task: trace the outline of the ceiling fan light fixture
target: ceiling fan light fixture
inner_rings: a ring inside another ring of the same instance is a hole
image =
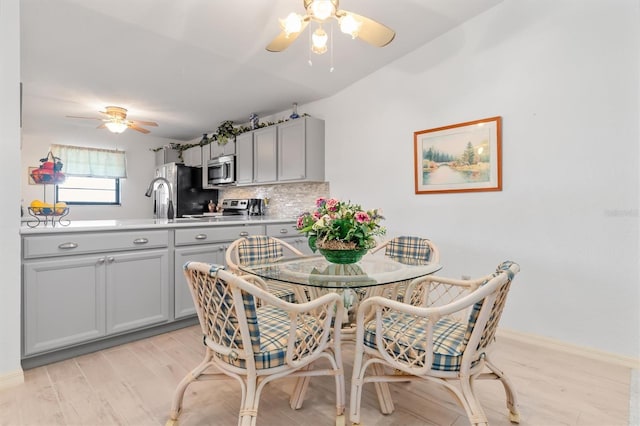
[[[280,19],[281,27],[286,34],[287,37],[292,34],[299,33],[302,28],[302,24],[303,20],[302,16],[292,11],[285,19]]]
[[[312,36],[312,44],[311,49],[314,53],[319,54],[324,54],[327,50],[327,46],[328,36],[326,32],[321,28],[323,27],[318,27],[314,32]]]
[[[116,134],[123,133],[128,127],[126,123],[118,119],[114,119],[114,120],[106,122],[105,125],[109,131]]]
[[[340,28],[342,32],[349,35],[355,39],[358,35],[358,33],[363,23],[357,20],[350,14],[346,14],[340,18],[339,21]]]
[[[334,0],[314,0],[308,5],[307,9],[308,13],[314,18],[320,21],[323,21],[335,15],[337,6],[337,2]]]

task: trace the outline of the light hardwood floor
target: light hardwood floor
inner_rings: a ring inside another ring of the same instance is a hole
[[[201,361],[204,352],[198,326],[184,329],[26,371],[24,384],[0,392],[0,425],[163,425],[166,421],[174,388],[184,375]],[[631,372],[629,368],[597,361],[502,338],[498,342],[492,359],[512,378],[519,395],[522,425],[560,425],[629,426],[629,393]],[[468,425],[463,411],[454,402],[448,393],[432,384],[402,383],[390,385],[397,410],[391,415],[380,414],[372,385],[367,385],[363,396],[362,421],[364,425]],[[263,394],[258,417],[258,425],[332,425],[334,410],[334,383],[331,378],[317,377],[312,380],[303,408],[295,411],[288,407],[288,395],[293,385],[292,379],[284,379],[269,385]],[[193,383],[187,390],[180,422],[181,426],[210,425],[236,425],[241,391],[237,383],[231,380]],[[509,425],[502,387],[498,382],[478,382],[477,390],[491,425]],[[344,344],[348,398],[353,345]]]

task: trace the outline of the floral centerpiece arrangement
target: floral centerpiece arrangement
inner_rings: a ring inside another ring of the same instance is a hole
[[[358,261],[367,250],[376,245],[375,236],[384,234],[387,230],[379,224],[383,218],[378,209],[370,210],[364,210],[360,205],[342,201],[332,198],[317,198],[316,207],[312,212],[306,212],[298,217],[296,228],[299,232],[305,234],[308,238],[309,245],[314,252],[318,249],[329,260],[335,263],[351,263],[352,257],[347,255],[346,252],[353,252]],[[337,252],[341,251],[346,253],[336,255],[341,257],[347,256],[343,262],[331,259],[326,255],[333,251]]]

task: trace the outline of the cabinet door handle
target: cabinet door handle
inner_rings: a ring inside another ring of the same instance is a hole
[[[239,236],[244,237],[248,236],[250,234],[246,231],[243,231],[239,233]]]
[[[226,249],[226,247],[222,246],[217,249],[220,251],[225,251]]]
[[[104,264],[105,262],[105,258],[101,257],[102,258],[98,258],[97,263],[100,264]]]
[[[112,256],[110,256],[107,258],[107,262],[109,263],[113,263],[115,260],[116,259]]]
[[[195,237],[196,240],[203,240],[207,239],[207,235],[205,234],[197,234]]]
[[[147,244],[150,241],[146,238],[138,238],[134,240],[133,239],[133,243],[137,245]]]
[[[284,228],[281,228],[279,232],[281,233],[279,234],[287,234],[289,232],[288,229]]]
[[[61,243],[58,247],[59,249],[63,249],[67,250],[70,249],[74,249],[78,247],[78,243],[68,242],[66,243]]]

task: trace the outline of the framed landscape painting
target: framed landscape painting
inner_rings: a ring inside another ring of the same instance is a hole
[[[501,117],[493,117],[468,122],[414,132],[414,158],[415,194],[490,191],[498,191],[502,190],[501,167]]]

